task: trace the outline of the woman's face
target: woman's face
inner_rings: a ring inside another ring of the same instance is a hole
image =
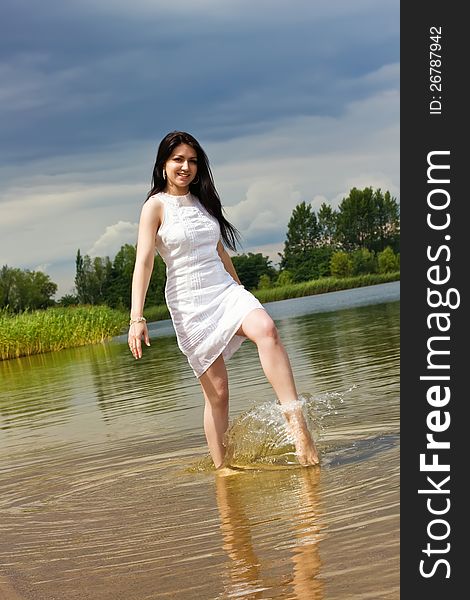
[[[189,185],[197,175],[197,153],[192,147],[186,144],[177,145],[166,162],[164,167],[166,172],[166,183],[167,181],[166,191],[178,195],[187,193],[189,189]]]

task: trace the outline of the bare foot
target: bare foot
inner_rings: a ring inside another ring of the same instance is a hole
[[[312,466],[319,465],[320,463],[317,451],[314,442],[309,435],[310,439],[302,439],[295,440],[296,451],[296,455],[300,464],[303,466]]]
[[[301,466],[310,466],[319,465],[320,461],[318,455],[314,442],[308,428],[299,402],[295,401],[288,404],[281,405],[287,424],[287,429],[293,438],[296,449],[296,455]]]
[[[216,474],[223,477],[235,475],[240,474],[240,470],[233,469],[229,467],[225,466],[221,466],[216,469]]]

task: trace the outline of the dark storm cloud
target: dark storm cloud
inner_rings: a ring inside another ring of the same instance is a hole
[[[93,254],[114,256],[122,243],[135,243],[138,213],[148,189],[156,143],[170,129],[187,129],[199,138],[208,152],[228,216],[239,229],[250,252],[282,241],[292,208],[304,198],[317,208],[324,201],[338,203],[352,186],[373,185],[398,194],[399,0],[171,0],[3,0],[0,24],[0,183],[0,264],[44,270],[59,284],[59,295],[72,291],[77,248]],[[278,245],[271,249],[277,260]]]
[[[4,162],[14,163],[30,159],[77,153],[138,139],[157,139],[169,129],[188,129],[206,139],[223,140],[247,133],[258,132],[292,115],[337,115],[353,100],[367,96],[379,84],[375,80],[366,87],[361,77],[397,60],[398,13],[396,2],[266,2],[190,3],[183,1],[172,5],[158,2],[61,2],[46,0],[40,3],[7,0],[3,8],[0,43],[2,53],[0,109],[3,123],[0,147]]]

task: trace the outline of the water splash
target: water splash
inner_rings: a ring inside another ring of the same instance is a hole
[[[282,406],[276,401],[266,401],[255,406],[238,416],[230,426],[225,437],[226,454],[225,463],[235,468],[258,469],[296,467],[300,466],[295,452],[294,440],[288,430]],[[298,399],[310,433],[317,445],[323,429],[323,421],[325,417],[335,412],[344,401],[344,393],[328,393],[316,396],[308,393],[301,393]]]
[[[225,463],[233,467],[243,468],[278,467],[298,464],[295,454],[295,448],[292,440],[286,428],[285,421],[280,405],[273,402],[264,402],[250,409],[237,417],[228,430],[225,437],[226,454]]]
[[[350,393],[358,387],[354,384],[346,390],[341,392],[326,392],[315,397],[309,394],[302,394],[298,398],[305,398],[306,418],[322,433],[325,429],[325,420],[332,415],[338,415],[344,405],[346,395]]]
[[[241,414],[231,423],[224,439],[226,450],[225,464],[235,468],[244,469],[280,469],[300,466],[295,451],[294,441],[286,426],[286,421],[281,405],[274,399],[257,404]],[[317,445],[325,428],[324,421],[328,416],[337,414],[344,402],[345,395],[355,389],[355,385],[343,392],[328,392],[315,396],[308,393],[300,393],[299,402],[309,430]],[[189,468],[189,472],[206,472],[215,470],[210,454],[206,455]]]

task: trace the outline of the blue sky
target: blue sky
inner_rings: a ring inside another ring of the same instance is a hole
[[[243,233],[243,251],[260,251],[274,258],[282,247],[291,210],[304,199],[317,209],[323,201],[336,206],[352,187],[381,187],[399,199],[399,2],[395,0],[235,0],[231,1],[89,0],[3,0],[0,30],[0,153],[0,265],[43,270],[59,285],[58,296],[72,291],[76,251],[112,258],[123,243],[135,243],[140,209],[149,185],[158,142],[167,132],[176,129],[187,130],[199,139],[209,156],[217,186],[228,217]]]

